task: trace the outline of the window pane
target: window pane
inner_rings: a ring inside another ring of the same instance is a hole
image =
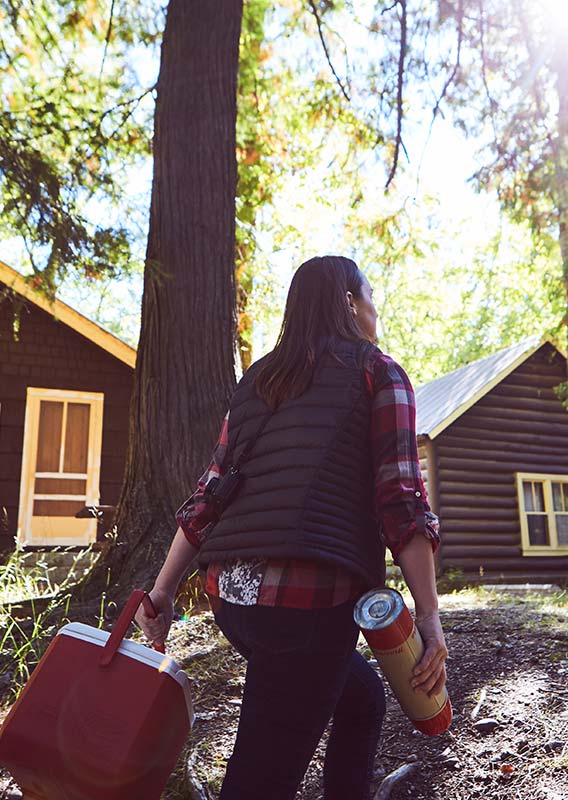
[[[529,531],[529,539],[530,545],[549,545],[548,521],[546,515],[540,515],[530,514],[527,516]]]
[[[544,500],[543,483],[539,482],[533,482],[535,502],[535,511],[545,511]]]
[[[526,511],[534,511],[533,499],[532,490],[532,482],[523,481],[523,487],[524,505]]]
[[[65,444],[64,473],[86,473],[88,461],[88,445],[90,410],[89,404],[75,403],[68,403]]]
[[[63,403],[41,400],[40,405],[37,458],[36,463],[36,472],[59,472],[59,465],[61,441],[63,410]]]
[[[568,545],[568,514],[556,514],[556,524],[558,540],[558,545]]]
[[[565,510],[563,506],[563,491],[562,493],[563,485],[560,483],[554,483],[553,481],[552,485],[553,503],[553,507],[555,511],[561,511]]]
[[[568,483],[563,483],[562,485],[563,489],[564,501],[564,510],[568,512]]]

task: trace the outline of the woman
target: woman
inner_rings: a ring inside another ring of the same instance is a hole
[[[209,467],[191,498],[177,512],[178,530],[150,595],[160,615],[153,621],[140,610],[136,619],[149,638],[164,640],[171,624],[175,592],[195,554],[207,572],[206,587],[220,629],[248,662],[237,738],[219,798],[226,800],[292,800],[330,717],[333,721],[324,766],[325,800],[367,800],[385,706],[381,679],[356,650],[358,631],[353,620],[353,605],[366,589],[384,584],[385,545],[389,547],[415,600],[416,621],[427,648],[411,682],[417,692],[438,693],[444,685],[447,652],[438,612],[433,554],[439,542],[437,519],[428,504],[418,462],[413,391],[405,372],[375,345],[377,316],[369,282],[352,260],[327,255],[301,264],[291,281],[280,337],[273,351],[253,364],[238,384]],[[243,479],[223,511],[216,502],[223,489],[218,479],[233,473],[236,464]]]

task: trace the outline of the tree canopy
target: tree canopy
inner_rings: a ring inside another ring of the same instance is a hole
[[[563,233],[566,227],[566,142],[565,31],[560,3],[552,0],[536,5],[523,0],[430,0],[371,3],[360,0],[320,0],[316,2],[249,0],[244,6],[239,65],[237,136],[236,267],[239,351],[245,369],[256,348],[268,347],[275,337],[289,268],[322,247],[318,237],[322,224],[330,232],[327,249],[340,249],[358,257],[385,298],[383,345],[408,362],[417,381],[481,355],[528,332],[561,332],[567,273]],[[142,265],[148,197],[139,180],[151,157],[157,55],[163,31],[165,7],[125,0],[74,3],[52,0],[16,5],[6,0],[0,4],[3,26],[0,61],[4,101],[0,118],[0,185],[4,206],[1,222],[3,237],[21,237],[36,284],[52,292],[63,279],[68,298],[81,297],[88,310],[122,334],[128,314],[113,308],[114,278]],[[477,155],[471,177],[480,193],[495,197],[506,217],[489,224],[486,237],[473,244],[462,236],[469,219],[448,218],[437,202],[435,188],[415,184],[422,144],[431,126],[451,124],[468,136]],[[415,361],[410,332],[417,329],[432,342]],[[449,285],[459,307],[448,313]],[[510,282],[524,291],[507,291]]]
[[[123,191],[128,171],[149,157],[152,103],[147,100],[155,88],[151,85],[141,86],[132,60],[137,46],[150,45],[161,37],[161,15],[141,3],[133,16],[129,3],[61,2],[54,0],[16,3],[3,0],[0,4],[0,74],[3,101],[0,110],[0,189],[3,208],[0,223],[2,235],[22,238],[37,287],[53,293],[61,279],[74,269],[89,279],[102,274],[117,276],[129,265],[134,231],[126,222],[133,204]]]

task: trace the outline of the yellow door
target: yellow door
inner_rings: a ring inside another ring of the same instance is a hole
[[[96,539],[96,519],[75,519],[75,513],[86,505],[96,505],[99,501],[99,489],[103,394],[98,394],[29,388],[27,396],[18,534],[19,542],[26,545],[84,545]]]

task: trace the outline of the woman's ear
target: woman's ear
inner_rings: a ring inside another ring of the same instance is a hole
[[[357,310],[354,304],[353,300],[353,296],[351,292],[347,290],[346,295],[346,297],[350,311],[355,315],[357,314]]]

